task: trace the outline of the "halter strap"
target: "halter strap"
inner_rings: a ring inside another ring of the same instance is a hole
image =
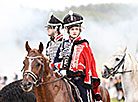
[[[34,57],[26,56],[26,58],[31,59],[35,59],[44,58],[41,56],[36,56]]]
[[[38,80],[37,81],[38,77],[32,72],[28,70],[26,70],[23,75],[23,76],[26,75],[30,75],[33,79],[35,84]]]

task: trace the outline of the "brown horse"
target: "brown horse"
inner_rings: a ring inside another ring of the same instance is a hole
[[[32,90],[34,87],[35,94],[37,101],[38,102],[74,102],[73,98],[72,97],[67,90],[66,85],[64,81],[61,76],[60,78],[55,72],[50,69],[47,60],[42,53],[43,49],[43,45],[40,41],[39,49],[31,49],[27,41],[25,46],[28,53],[26,57],[25,56],[24,65],[23,80],[21,86],[24,91],[28,92]]]
[[[34,89],[37,102],[74,102],[74,100],[72,97],[72,96],[68,90],[67,85],[66,85],[64,80],[61,79],[64,78],[59,76],[59,75],[49,68],[49,64],[47,59],[46,59],[42,53],[43,49],[43,45],[40,41],[39,49],[31,49],[27,41],[25,46],[28,53],[23,62],[24,66],[23,68],[24,70],[23,75],[23,79],[21,85],[22,89],[27,92],[28,92]],[[100,86],[100,91],[103,98],[103,102],[110,102],[110,98],[107,89],[102,86]]]
[[[99,87],[100,93],[102,97],[102,102],[110,102],[110,96],[108,91],[104,86],[100,85]]]

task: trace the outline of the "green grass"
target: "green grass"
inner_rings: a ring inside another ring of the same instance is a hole
[[[125,102],[123,100],[119,101],[115,98],[113,98],[112,97],[111,102]]]

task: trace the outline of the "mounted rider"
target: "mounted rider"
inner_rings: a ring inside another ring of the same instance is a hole
[[[63,19],[65,30],[66,28],[68,35],[69,33],[69,38],[68,40],[64,40],[57,52],[54,62],[54,69],[59,71],[62,75],[66,75],[71,78],[71,82],[75,84],[78,88],[80,92],[80,96],[81,96],[83,102],[93,102],[93,98],[94,98],[98,101],[102,100],[101,99],[101,97],[100,92],[98,87],[100,83],[100,79],[98,77],[96,70],[96,66],[95,62],[91,49],[87,40],[81,38],[80,35],[82,29],[83,17],[80,15],[71,11],[63,18]],[[77,100],[76,98],[75,100]]]
[[[52,68],[54,64],[53,65],[54,58],[56,55],[57,50],[60,44],[62,43],[63,39],[63,34],[60,33],[61,27],[62,29],[62,23],[63,25],[62,21],[55,16],[54,16],[52,12],[49,17],[49,19],[47,25],[44,27],[46,27],[48,32],[48,36],[50,36],[50,41],[48,41],[46,48],[46,56],[49,60],[50,64],[51,69]]]

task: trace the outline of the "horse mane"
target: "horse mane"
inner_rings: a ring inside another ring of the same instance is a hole
[[[34,91],[28,92],[28,93],[23,91],[20,86],[20,82],[23,80],[21,79],[22,80],[18,80],[11,83],[2,88],[0,92],[0,102],[36,102],[35,94]]]
[[[133,56],[132,56],[129,52],[128,55],[131,60],[133,64],[132,63],[132,68],[136,68],[132,70],[137,70],[138,66],[138,64]]]
[[[138,75],[137,71],[138,73],[138,65],[134,57],[129,53],[128,52],[129,59],[130,57],[131,63],[132,63],[130,67],[132,68],[131,80],[133,84],[134,82],[136,86],[138,83],[136,80],[137,80],[137,77],[134,77]]]

